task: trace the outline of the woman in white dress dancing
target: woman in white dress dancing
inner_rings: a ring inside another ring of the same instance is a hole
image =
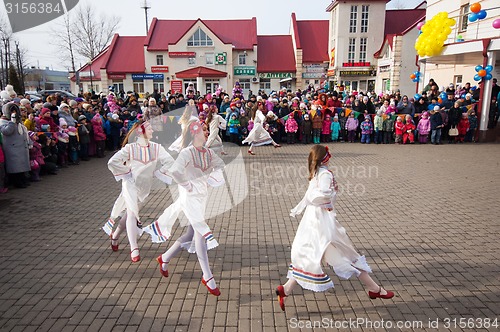
[[[248,135],[246,139],[242,141],[242,144],[248,143],[250,146],[248,152],[249,154],[254,155],[253,148],[257,146],[260,146],[269,144],[273,144],[274,147],[277,148],[281,146],[272,139],[269,133],[264,127],[265,117],[263,113],[264,105],[260,100],[257,104],[257,108],[253,114],[252,119],[254,123],[254,127],[253,128]]]

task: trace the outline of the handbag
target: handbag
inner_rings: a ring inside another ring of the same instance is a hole
[[[458,136],[459,134],[458,129],[455,127],[453,127],[449,129],[448,135],[451,136]]]

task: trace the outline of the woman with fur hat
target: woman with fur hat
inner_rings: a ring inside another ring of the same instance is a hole
[[[0,132],[3,137],[3,149],[5,160],[6,172],[10,181],[18,188],[26,188],[29,184],[25,174],[31,170],[29,159],[29,148],[32,146],[31,141],[28,136],[28,132],[25,126],[20,121],[20,111],[18,106],[12,102],[9,102],[2,106],[2,115],[0,119]]]
[[[108,167],[117,181],[122,180],[122,190],[112,209],[110,217],[102,229],[111,237],[111,247],[113,251],[118,251],[118,240],[122,231],[126,229],[131,249],[130,255],[132,262],[140,261],[140,255],[137,240],[142,231],[142,225],[139,214],[141,207],[149,195],[153,181],[153,175],[168,184],[172,181],[166,174],[167,169],[175,162],[167,151],[159,144],[151,141],[153,129],[150,123],[141,120],[135,124],[124,140],[122,148],[108,160]],[[122,216],[114,232],[115,219]],[[157,164],[161,164],[161,168],[155,172]]]
[[[205,148],[208,135],[207,125],[195,120],[188,122],[182,133],[182,148],[175,162],[168,172],[179,185],[179,198],[165,210],[158,220],[146,227],[144,231],[150,234],[154,243],[160,243],[165,241],[171,236],[173,225],[182,211],[187,218],[188,223],[186,232],[180,237],[175,242],[168,250],[157,258],[160,272],[164,277],[168,277],[168,263],[184,248],[190,253],[196,253],[203,274],[201,282],[213,296],[219,296],[220,294],[209,264],[207,251],[219,245],[205,219],[205,213],[208,197],[208,186],[217,187],[224,184],[224,178],[223,174],[224,162],[212,150]]]
[[[281,310],[285,311],[285,300],[292,292],[294,287],[298,284],[303,288],[317,292],[323,292],[335,286],[323,269],[320,263],[325,262],[332,267],[336,275],[346,280],[355,275],[365,286],[371,299],[391,299],[395,293],[386,290],[376,283],[369,275],[372,271],[365,258],[357,252],[347,234],[345,228],[336,220],[335,205],[338,189],[334,174],[328,169],[331,155],[327,146],[317,145],[312,147],[308,157],[309,179],[309,186],[303,199],[290,211],[290,216],[295,217],[304,212],[295,236],[291,250],[291,263],[289,267],[287,276],[288,280],[284,285],[279,285],[276,289],[276,293]]]
[[[252,119],[253,123],[253,127],[246,139],[242,141],[242,144],[249,144],[250,146],[248,152],[249,154],[254,155],[253,148],[257,146],[260,146],[269,144],[273,144],[274,147],[277,148],[281,146],[275,142],[267,131],[264,126],[266,118],[264,114],[263,115],[264,104],[262,101],[258,101],[257,110],[253,114]]]

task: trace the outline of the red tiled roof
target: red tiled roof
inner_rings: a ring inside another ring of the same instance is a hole
[[[257,43],[257,28],[256,17],[246,20],[159,20],[154,18],[145,43],[149,51],[167,51],[170,44],[176,44],[196,22],[200,21],[224,43],[229,44],[233,44],[236,50],[251,50]]]
[[[257,36],[258,45],[257,64],[257,71],[261,73],[264,72],[296,72],[296,65],[292,41],[292,37],[289,35],[276,35],[272,36]]]
[[[110,46],[110,51],[108,52],[106,60],[101,67],[106,69],[107,73],[112,74],[139,73],[143,73],[145,69],[144,42],[145,36],[120,36],[116,33]]]
[[[412,9],[408,10],[386,10],[385,26],[384,35],[396,34],[401,35],[405,33],[419,22],[424,19],[425,19],[426,11],[425,9]]]
[[[92,60],[92,63],[89,67],[89,64],[85,64],[84,66],[77,70],[80,73],[85,73],[89,73],[91,68],[94,74],[91,79],[98,81],[102,79],[101,78],[100,69],[103,68],[103,65],[107,57],[110,46],[108,46]],[[80,79],[82,81],[90,81],[90,78],[89,74],[87,74],[87,76],[82,77],[82,75],[80,74]],[[76,81],[76,76],[71,77],[71,81]]]
[[[208,77],[226,77],[227,73],[213,69],[200,66],[198,67],[182,71],[176,73],[176,77],[179,78],[187,78]]]
[[[297,21],[298,32],[303,52],[303,63],[312,62],[320,62],[329,61],[328,50],[329,26],[329,20],[306,20],[304,21]]]

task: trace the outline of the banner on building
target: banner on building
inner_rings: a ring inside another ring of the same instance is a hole
[[[235,66],[234,69],[234,75],[242,75],[255,76],[256,74],[256,68],[251,66]]]
[[[276,72],[278,73],[259,73],[259,77],[261,78],[268,79],[276,79],[291,78],[295,78],[295,73],[280,73]]]
[[[164,78],[164,74],[132,74],[132,79],[138,80],[143,79],[163,80]]]
[[[171,83],[171,89],[172,93],[182,93],[182,80],[172,80]]]
[[[179,58],[183,57],[185,58],[194,57],[196,56],[196,52],[169,52],[169,57],[174,58]]]
[[[223,53],[216,53],[215,56],[215,64],[222,65],[228,64],[227,63],[227,53],[225,52],[221,52]]]
[[[169,70],[168,71],[168,66],[151,66],[151,71],[152,73],[163,72],[168,72]]]

